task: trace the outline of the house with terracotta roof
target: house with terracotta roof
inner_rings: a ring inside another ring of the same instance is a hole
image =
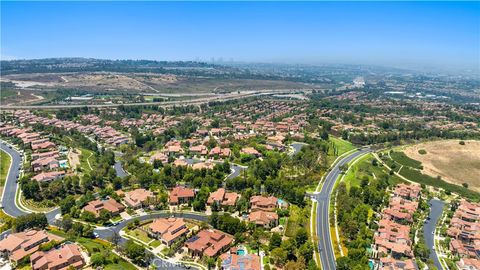
[[[251,254],[239,255],[235,252],[229,252],[221,255],[220,257],[222,261],[221,264],[221,269],[226,270],[260,270],[261,266],[260,257],[255,254]]]
[[[193,189],[187,188],[183,186],[176,186],[169,194],[169,203],[172,205],[176,205],[188,203],[190,201],[194,199],[195,195],[195,193]]]
[[[403,260],[399,260],[389,257],[385,257],[380,259],[380,265],[379,270],[419,270],[418,266],[415,261],[411,259]]]
[[[231,152],[230,148],[227,148],[215,147],[210,150],[209,155],[211,157],[215,157],[217,156],[222,158],[226,158],[230,157],[231,153]]]
[[[47,251],[38,251],[32,254],[30,258],[31,264],[33,270],[61,270],[74,268],[75,269],[82,269],[85,265],[85,261],[81,253],[79,246],[75,244],[65,244],[58,248]]]
[[[272,228],[277,226],[278,224],[278,214],[274,212],[270,212],[261,210],[256,210],[258,211],[251,212],[248,217],[249,222],[251,222],[257,225],[258,226],[262,226],[268,228]]]
[[[384,210],[383,213],[384,217],[394,220],[399,221],[405,220],[411,222],[413,221],[413,213],[417,210],[418,206],[418,201],[412,201],[405,199],[401,197],[392,197],[389,202],[389,207]]]
[[[32,177],[32,180],[34,180],[38,182],[48,182],[59,179],[63,178],[65,176],[65,172],[63,171],[52,171],[50,172],[43,172],[36,175]]]
[[[22,232],[12,233],[8,235],[0,241],[0,252],[2,256],[6,258],[8,257],[11,262],[16,263],[20,260],[29,255],[37,251],[40,245],[54,241],[60,242],[64,240],[63,238],[52,234],[42,230],[31,229]]]
[[[241,149],[241,154],[252,155],[256,157],[258,157],[262,156],[260,152],[258,152],[255,148],[251,147],[246,147]]]
[[[150,199],[155,198],[154,194],[151,191],[141,188],[130,191],[126,192],[125,191],[124,198],[123,199],[126,205],[135,209],[135,208],[139,208],[147,205],[147,201]]]
[[[201,257],[205,256],[214,257],[227,249],[233,243],[234,239],[233,237],[218,230],[212,229],[203,229],[198,234],[187,240],[185,245],[192,256],[197,256]]]
[[[228,192],[223,188],[219,188],[216,192],[211,192],[207,201],[207,205],[211,205],[215,203],[220,206],[235,206],[236,203],[240,195],[234,192]]]
[[[449,245],[450,251],[457,256],[465,258],[480,258],[480,203],[472,203],[465,200],[461,200],[450,222],[450,226],[447,231],[447,235],[452,238]]]
[[[105,210],[109,212],[113,215],[116,215],[122,212],[125,208],[125,206],[124,206],[113,199],[111,198],[110,198],[106,200],[95,200],[88,203],[82,210],[87,211],[92,213],[97,217],[99,217],[101,210]]]
[[[480,261],[479,259],[467,258],[461,258],[460,260],[456,262],[456,266],[457,266],[459,270],[476,270],[480,269]]]
[[[195,170],[200,170],[204,169],[211,170],[214,168],[215,164],[212,162],[199,162],[191,165],[192,169]]]
[[[153,164],[155,160],[157,160],[161,161],[162,164],[164,164],[168,163],[168,156],[163,153],[159,152],[160,153],[156,153],[150,157],[150,163],[152,163]]]
[[[262,210],[271,212],[275,210],[277,206],[278,199],[276,197],[272,196],[266,197],[267,196],[262,196],[256,195],[258,196],[252,196],[250,199],[251,211]]]
[[[202,156],[207,155],[208,151],[207,147],[204,145],[197,145],[195,146],[190,146],[189,148],[189,152],[194,155],[200,155]]]
[[[34,172],[40,171],[43,170],[50,170],[55,169],[59,167],[59,162],[56,158],[52,157],[47,157],[43,158],[40,158],[32,161],[31,164],[32,167]]]
[[[406,184],[402,183],[397,185],[394,190],[394,196],[401,197],[408,200],[414,200],[418,199],[421,191],[421,186],[416,184]]]
[[[183,236],[188,235],[189,229],[187,228],[183,218],[178,218],[172,217],[170,218],[162,218],[156,219],[150,224],[148,228],[149,234],[153,237],[162,241],[165,245],[169,246]]]

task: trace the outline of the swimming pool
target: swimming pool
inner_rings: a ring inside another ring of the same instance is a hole
[[[243,256],[244,254],[245,256],[245,250],[243,249],[238,249],[237,251],[237,255]]]
[[[59,166],[62,168],[67,168],[68,166],[67,160],[62,160],[60,161],[59,162]]]

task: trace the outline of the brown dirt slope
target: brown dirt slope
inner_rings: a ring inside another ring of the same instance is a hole
[[[405,148],[405,154],[411,158],[422,162],[423,168],[422,173],[435,177],[440,176],[446,181],[457,184],[467,183],[470,189],[480,192],[480,141],[471,140],[465,141],[465,145],[460,145],[458,140],[442,140],[423,143]],[[418,152],[421,149],[425,149],[427,153],[423,155]]]

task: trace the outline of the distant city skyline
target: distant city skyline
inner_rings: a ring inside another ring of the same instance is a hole
[[[474,2],[80,2],[1,2],[1,60],[61,57],[83,57],[107,59],[194,60],[231,62],[229,61],[304,64],[363,64],[418,69],[433,68],[449,70],[480,70],[480,2]]]

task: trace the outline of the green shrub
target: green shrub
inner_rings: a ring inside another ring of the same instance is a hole
[[[418,153],[422,155],[428,154],[426,153],[428,152],[424,149],[420,149],[419,151],[418,149]]]

